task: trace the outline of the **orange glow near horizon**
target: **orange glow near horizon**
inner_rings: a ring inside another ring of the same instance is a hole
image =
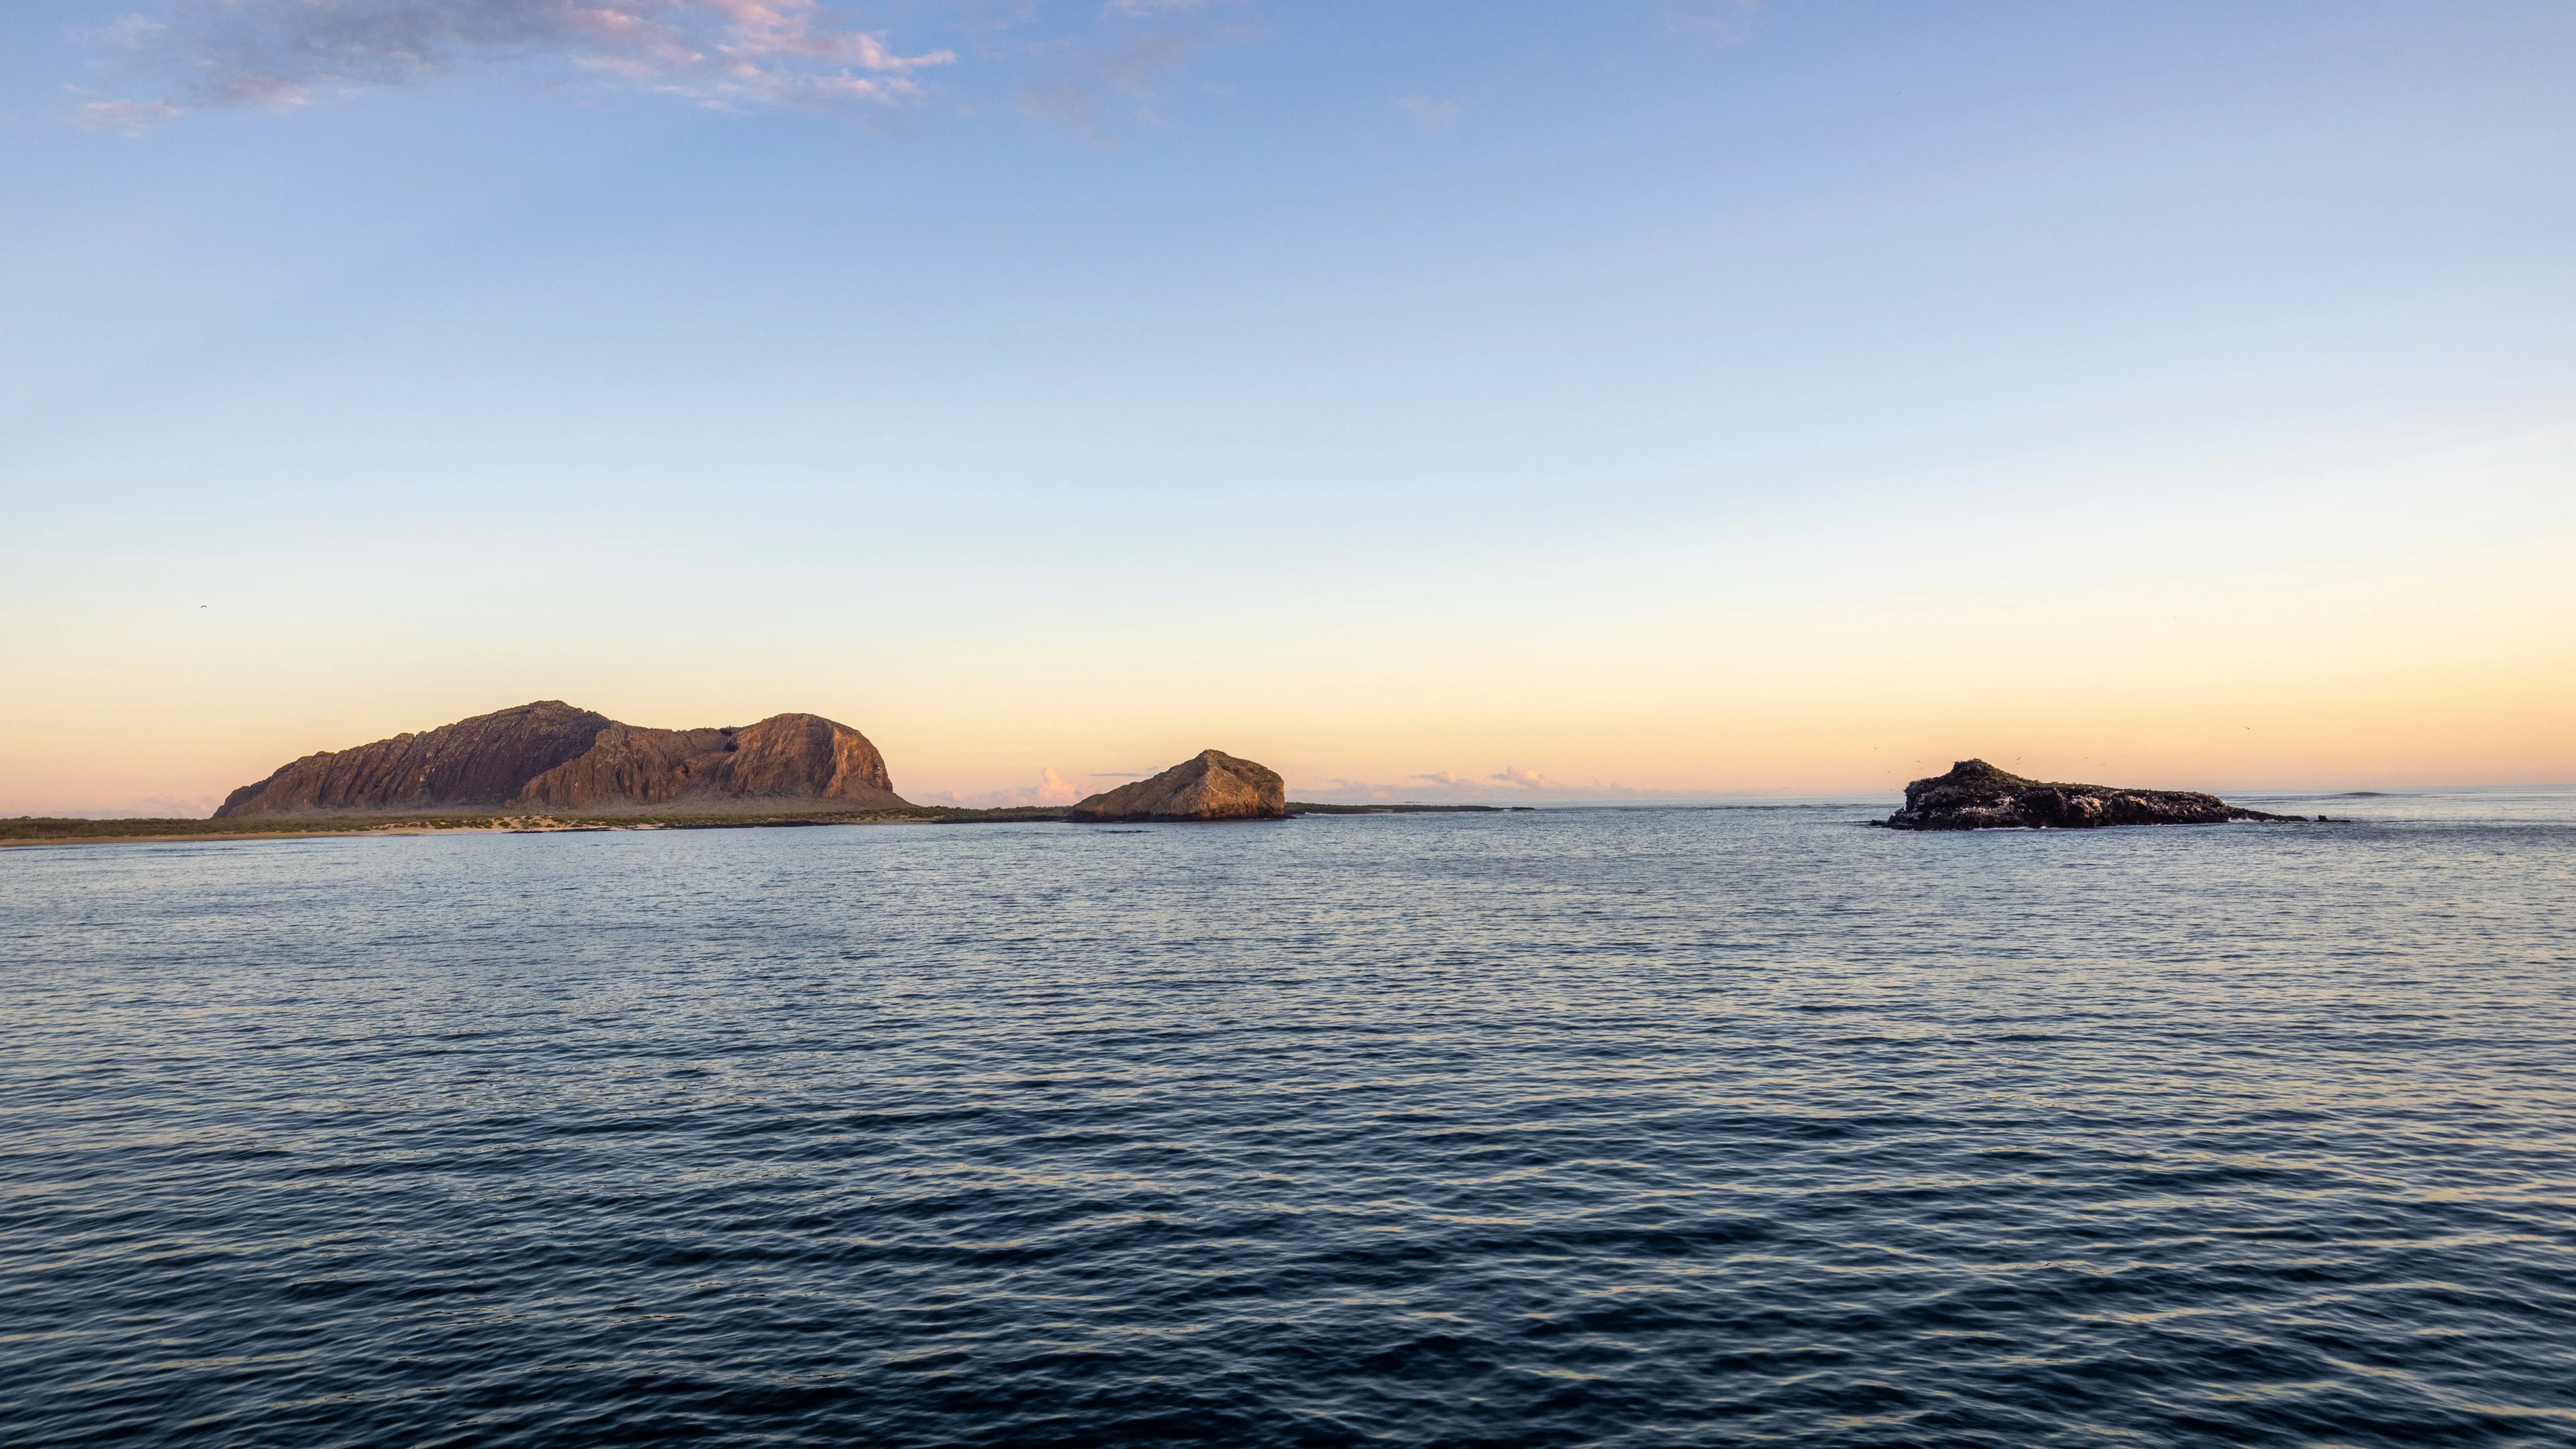
[[[1233,659],[1175,629],[1123,652],[1039,658],[1016,671],[946,668],[925,648],[860,685],[800,666],[798,639],[684,678],[610,651],[564,660],[440,661],[444,667],[297,665],[303,646],[249,640],[233,655],[172,649],[105,676],[86,662],[135,641],[93,637],[18,666],[0,724],[0,813],[126,810],[192,814],[291,759],[548,696],[647,726],[737,724],[784,710],[811,710],[859,727],[879,745],[909,799],[990,803],[1087,793],[1213,745],[1272,764],[1304,795],[1497,800],[1659,794],[1887,792],[1972,755],[2034,777],[2184,789],[2576,782],[2576,651],[2566,642],[2564,586],[2525,575],[2447,641],[2427,622],[2347,611],[2127,632],[2075,610],[2010,649],[1945,650],[1943,638],[1993,638],[2000,624],[1953,613],[1883,621],[1808,616],[1692,643],[1669,634],[1579,643],[1524,634],[1512,648],[1452,637],[1436,668],[1400,649],[1331,651],[1276,637]],[[1153,656],[1197,653],[1211,662],[1187,680],[1156,672]]]
[[[2218,473],[2150,501],[2118,477],[2076,494],[2044,479],[1979,495],[1830,494],[1731,524],[1649,531],[1571,518],[1564,538],[1418,556],[1387,542],[1215,574],[1062,567],[1047,539],[964,565],[926,554],[851,565],[792,541],[713,556],[670,547],[567,560],[530,548],[394,569],[357,557],[249,577],[212,562],[147,589],[66,562],[27,583],[46,600],[47,624],[0,638],[0,811],[197,813],[289,760],[546,697],[647,726],[738,724],[786,710],[826,714],[870,735],[908,797],[989,803],[1085,793],[1212,745],[1273,765],[1305,794],[1443,799],[1562,799],[1619,793],[1886,792],[1972,755],[2038,778],[2211,789],[2576,783],[2576,490],[2562,486],[2570,435],[2547,429],[2506,445],[2377,457],[2278,480]]]

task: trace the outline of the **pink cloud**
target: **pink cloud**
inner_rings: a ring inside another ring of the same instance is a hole
[[[127,77],[118,94],[95,89],[75,93],[71,120],[94,128],[140,134],[194,109],[262,109],[280,112],[369,89],[474,74],[515,74],[547,85],[641,90],[728,112],[788,108],[867,116],[930,99],[933,74],[969,55],[977,67],[1011,72],[984,95],[1015,94],[1021,111],[1107,143],[1115,123],[1166,124],[1145,107],[1172,72],[1212,46],[1251,39],[1246,0],[1105,0],[1096,7],[1043,8],[1028,0],[938,0],[893,10],[913,33],[905,40],[858,22],[859,0],[147,0],[148,9],[81,33],[103,62]]]
[[[319,90],[398,84],[475,68],[558,66],[576,75],[679,97],[719,109],[897,103],[919,93],[913,72],[956,62],[952,49],[903,54],[883,34],[851,28],[822,0],[225,0],[171,0],[165,21],[131,15],[100,32],[102,39],[179,78],[168,94],[147,100],[96,101],[77,107],[77,119],[104,129],[140,131],[200,107],[294,108]]]

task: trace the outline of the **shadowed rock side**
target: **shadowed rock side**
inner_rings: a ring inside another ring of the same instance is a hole
[[[1287,818],[1283,777],[1261,765],[1211,749],[1152,777],[1083,799],[1071,808],[1067,818],[1076,821],[1164,820],[1195,821]]]
[[[218,818],[277,813],[428,807],[451,802],[499,803],[512,797],[529,780],[583,753],[612,720],[558,701],[541,701],[345,750],[312,754],[282,767],[264,781],[235,790],[216,814]]]
[[[2195,792],[2139,790],[2092,785],[2038,782],[2004,772],[1982,760],[1957,762],[1947,774],[1910,783],[1906,788],[1906,805],[1880,824],[1891,828],[1919,830],[1962,830],[1988,828],[2078,828],[2146,824],[2208,824],[2242,820],[2271,821],[2299,819],[2231,806],[2214,796]]]
[[[902,807],[878,750],[856,730],[807,713],[779,715],[742,728],[659,730],[626,725],[556,701],[543,701],[352,749],[309,756],[285,766],[263,782],[237,790],[215,814],[221,819],[260,815],[539,807],[612,814],[680,804],[705,812],[768,811],[806,801],[820,808],[864,809]]]
[[[603,730],[590,750],[528,781],[510,804],[597,812],[686,801],[693,805],[734,803],[770,810],[782,799],[809,799],[860,808],[901,806],[879,751],[857,731],[811,714],[786,714],[738,729],[655,730],[615,724]]]

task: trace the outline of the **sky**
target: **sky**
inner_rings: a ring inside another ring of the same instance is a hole
[[[12,0],[0,27],[0,813],[199,813],[291,758],[548,697],[644,725],[703,727],[809,710],[863,729],[915,801],[1063,801],[1214,746],[1273,765],[1300,798],[1521,801],[1888,791],[1972,755],[2042,778],[2227,790],[2576,782],[2576,8],[2560,3],[1811,4],[1728,0],[1328,4],[1261,0]]]

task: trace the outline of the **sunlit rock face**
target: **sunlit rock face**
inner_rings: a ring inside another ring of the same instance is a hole
[[[2081,828],[2142,824],[2209,824],[2243,820],[2268,821],[2294,819],[2229,805],[2215,796],[2194,792],[2141,790],[2093,785],[2037,782],[2005,772],[1982,760],[1958,761],[1946,775],[1914,781],[1906,787],[1906,805],[1880,824],[1892,828],[1918,830],[1963,830],[1987,828]]]
[[[603,813],[661,809],[732,813],[788,808],[855,809],[902,806],[877,747],[854,729],[811,714],[781,714],[748,726],[669,730],[632,726],[556,701],[541,701],[354,748],[304,757],[233,793],[216,816],[537,808]]]
[[[1209,748],[1195,757],[1151,777],[1086,798],[1072,807],[1069,818],[1078,821],[1206,821],[1286,818],[1287,814],[1283,778],[1267,767]]]

